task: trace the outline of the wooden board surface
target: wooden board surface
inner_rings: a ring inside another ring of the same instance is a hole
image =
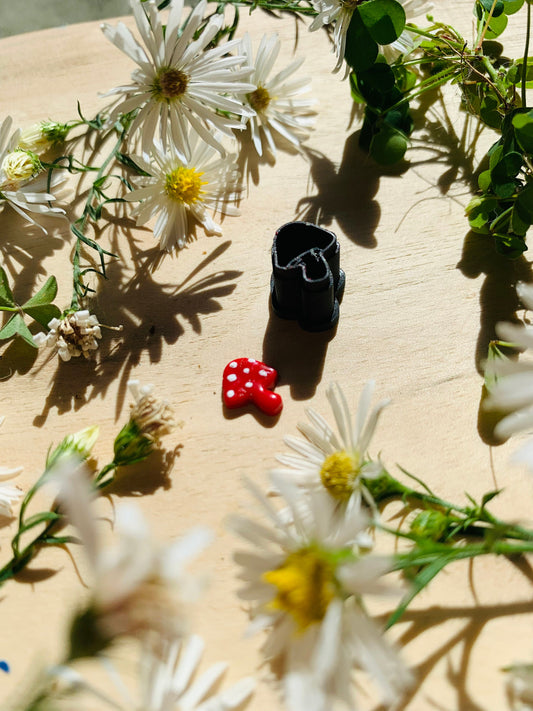
[[[228,680],[256,672],[261,682],[250,707],[256,711],[282,707],[257,653],[261,639],[243,639],[247,619],[235,596],[234,537],[224,529],[225,517],[249,503],[241,482],[244,476],[263,482],[277,452],[284,452],[283,435],[293,433],[309,405],[330,417],[324,390],[329,382],[340,381],[353,405],[366,379],[375,378],[378,397],[391,397],[371,449],[393,470],[397,463],[424,479],[443,496],[460,501],[465,491],[476,497],[498,485],[506,489],[494,507],[500,515],[530,520],[533,485],[528,475],[507,465],[511,444],[493,448],[480,414],[482,357],[497,321],[513,317],[517,305],[510,283],[531,277],[528,259],[504,264],[482,238],[469,234],[465,214],[472,166],[460,158],[465,116],[459,112],[459,89],[452,88],[429,109],[430,124],[415,133],[407,167],[381,171],[357,147],[358,118],[352,119],[348,85],[331,72],[334,62],[326,36],[301,27],[296,52],[307,56],[304,72],[312,77],[319,115],[304,157],[279,152],[275,165],[261,164],[258,179],[249,173],[240,216],[223,219],[224,237],[199,236],[187,249],[152,266],[158,250],[151,233],[125,220],[109,225],[101,238],[122,256],[90,305],[103,324],[124,326],[123,334],[104,333],[101,362],[60,362],[41,353],[33,362],[15,343],[0,350],[0,413],[7,418],[0,432],[3,465],[24,465],[19,484],[27,489],[41,472],[48,447],[69,433],[98,422],[102,431],[94,452],[101,464],[108,460],[114,436],[127,415],[126,381],[132,377],[151,383],[172,402],[183,425],[166,443],[177,454],[170,469],[156,456],[149,476],[136,476],[106,502],[109,517],[117,500],[136,498],[159,538],[168,539],[201,522],[213,527],[216,542],[202,558],[213,580],[195,619],[195,629],[207,638],[207,660],[228,659]],[[404,655],[419,677],[418,691],[400,707],[414,711],[495,711],[506,707],[502,666],[532,657],[531,581],[507,560],[490,560],[450,567],[420,598],[391,635],[404,643]],[[96,22],[0,40],[0,119],[9,113],[21,127],[46,117],[64,121],[75,116],[77,99],[88,117],[104,105],[98,94],[128,80],[131,61],[104,38]],[[293,322],[280,321],[269,310],[270,251],[275,228],[293,219],[315,220],[337,232],[347,283],[338,328],[333,337],[302,332]],[[61,550],[42,554],[25,576],[2,587],[0,658],[10,661],[11,673],[0,678],[0,698],[6,698],[28,680],[37,664],[57,659],[68,612],[86,592],[69,557]],[[70,300],[69,260],[72,243],[66,223],[47,221],[48,237],[3,212],[0,244],[2,264],[15,279],[16,295],[23,299],[52,272],[59,277],[61,306]],[[284,411],[274,422],[248,411],[229,417],[221,405],[221,371],[232,358],[256,357],[279,369]],[[240,32],[278,32],[283,39],[280,66],[289,62],[295,48],[294,24],[257,13],[243,17]],[[437,1],[434,16],[453,21],[470,37],[471,4],[463,0],[451,4]],[[7,557],[14,526],[0,529],[0,561]],[[521,54],[519,26],[507,45],[512,56]],[[495,138],[486,130],[478,141],[476,155],[481,155]],[[67,210],[80,206],[73,191],[66,197]],[[372,695],[362,701],[362,708],[376,708]],[[433,149],[437,143],[446,147],[438,156]]]

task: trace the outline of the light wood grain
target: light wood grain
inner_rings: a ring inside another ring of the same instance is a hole
[[[27,489],[41,472],[47,448],[67,434],[97,422],[102,430],[94,452],[102,464],[109,459],[114,436],[127,415],[126,381],[131,376],[152,384],[172,402],[184,426],[168,439],[168,449],[179,448],[168,478],[158,465],[101,506],[109,517],[115,502],[135,496],[159,538],[168,539],[201,522],[213,527],[217,541],[202,558],[213,580],[194,619],[195,628],[208,639],[207,660],[228,659],[230,681],[259,670],[259,639],[243,639],[247,619],[234,594],[237,583],[231,555],[236,543],[223,525],[227,515],[249,504],[241,482],[244,476],[263,482],[286,433],[294,433],[308,405],[330,417],[324,391],[329,382],[340,381],[353,404],[365,380],[376,378],[378,397],[392,397],[392,405],[384,412],[372,449],[393,470],[397,463],[421,477],[444,496],[460,501],[465,491],[476,497],[497,485],[505,489],[494,509],[503,516],[531,519],[532,479],[506,462],[514,444],[493,448],[479,423],[481,358],[496,321],[513,316],[516,305],[509,282],[531,278],[528,260],[504,264],[482,238],[469,235],[463,209],[469,199],[469,167],[459,163],[464,117],[458,110],[459,90],[452,87],[430,111],[432,126],[415,132],[408,170],[380,171],[357,147],[358,119],[350,123],[351,104],[347,82],[330,72],[335,62],[325,35],[299,29],[297,53],[307,57],[304,71],[312,77],[319,113],[306,158],[279,152],[275,165],[261,165],[257,185],[250,175],[240,218],[224,218],[222,239],[202,235],[175,258],[166,257],[154,272],[147,265],[156,248],[151,232],[129,227],[127,236],[118,230],[109,243],[121,253],[120,265],[109,268],[110,281],[99,284],[92,308],[107,325],[125,324],[122,335],[104,334],[101,363],[61,363],[40,354],[35,362],[16,360],[17,344],[2,349],[0,398],[2,465],[24,465],[21,485]],[[507,560],[482,560],[450,568],[417,600],[405,621],[392,631],[419,676],[418,690],[403,708],[412,710],[494,711],[506,708],[502,667],[532,655],[531,581]],[[43,118],[65,120],[75,116],[77,99],[89,117],[104,104],[97,94],[127,81],[132,63],[105,39],[95,22],[0,40],[0,119],[10,113],[21,126]],[[316,219],[338,233],[347,280],[338,329],[333,338],[304,333],[292,322],[279,321],[269,311],[270,249],[275,228],[294,218]],[[70,558],[61,550],[40,555],[26,577],[2,587],[0,657],[9,661],[13,670],[0,678],[0,697],[5,698],[26,682],[35,665],[58,658],[67,616],[85,592]],[[52,272],[59,277],[62,306],[70,299],[69,255],[72,243],[65,223],[52,224],[48,238],[16,219],[2,215],[1,251],[4,267],[18,275],[15,293],[23,299]],[[279,370],[284,409],[275,423],[250,412],[225,417],[220,394],[222,370],[231,359],[242,356],[260,357]],[[283,39],[280,67],[294,56],[294,24],[257,14],[242,17],[242,28],[256,37],[276,30]],[[437,1],[434,16],[455,21],[470,37],[471,3]],[[258,690],[250,708],[259,711],[282,707],[276,692],[260,668]],[[14,526],[0,529],[0,561],[7,557]],[[509,53],[521,53],[520,30],[510,34]],[[486,130],[479,141],[478,157],[495,136]],[[450,150],[437,160],[432,148],[444,142]],[[376,709],[372,690],[360,706]],[[72,553],[84,572],[81,552]]]

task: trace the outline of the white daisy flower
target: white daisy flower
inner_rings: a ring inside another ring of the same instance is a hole
[[[335,73],[340,69],[344,61],[347,32],[355,9],[360,4],[361,0],[311,0],[318,14],[308,29],[312,31],[319,29],[325,25],[334,23],[333,38],[333,50],[337,58],[337,63],[334,69]],[[398,39],[390,45],[380,47],[380,51],[385,54],[388,61],[392,61],[401,53],[406,53],[415,47],[412,34],[405,29]],[[433,5],[426,0],[397,0],[405,9],[407,23],[419,16],[430,11]]]
[[[34,335],[33,339],[37,347],[57,348],[58,354],[63,361],[68,361],[73,357],[78,357],[82,355],[88,360],[91,356],[92,352],[98,348],[98,339],[101,339],[101,328],[96,317],[87,310],[80,310],[69,313],[60,319],[54,318],[48,323],[49,333],[40,332]]]
[[[276,481],[292,512],[290,524],[253,485],[248,484],[270,524],[235,515],[229,522],[234,531],[255,547],[235,552],[234,559],[241,567],[239,578],[245,583],[237,594],[251,605],[251,631],[267,630],[269,634],[262,649],[267,659],[281,663],[283,689],[289,711],[330,711],[338,700],[353,710],[353,670],[357,668],[367,671],[380,688],[386,702],[397,701],[412,678],[397,654],[365,611],[363,598],[367,595],[397,593],[382,582],[381,575],[390,570],[390,560],[369,554],[360,556],[353,542],[368,523],[362,514],[346,518],[338,525],[333,502],[321,492],[310,495],[312,516],[299,517],[299,490],[282,480]]]
[[[284,467],[273,470],[275,475],[287,479],[299,487],[308,491],[314,491],[325,488],[338,507],[349,516],[360,509],[362,495],[369,505],[373,507],[373,501],[363,484],[363,479],[377,478],[383,473],[381,462],[369,460],[367,452],[382,410],[389,404],[390,400],[382,400],[370,411],[370,405],[374,388],[374,381],[368,381],[362,389],[354,425],[346,398],[340,386],[334,383],[329,386],[326,393],[332,409],[337,428],[336,433],[321,415],[311,408],[306,410],[310,423],[299,423],[298,427],[306,439],[290,436],[285,436],[284,441],[295,453],[280,454],[275,457]]]
[[[16,150],[20,139],[20,130],[11,133],[13,119],[8,116],[2,123],[0,127],[0,207],[7,204],[27,221],[37,226],[47,235],[47,230],[34,219],[29,213],[37,215],[66,215],[62,208],[52,207],[48,204],[56,198],[50,193],[46,191],[46,175],[40,174],[40,164],[36,156],[25,150]],[[55,178],[52,184],[57,185],[64,178]]]
[[[224,148],[215,135],[217,131],[232,137],[234,129],[244,129],[244,123],[253,113],[242,101],[244,94],[256,88],[249,81],[250,70],[241,54],[230,54],[239,47],[240,40],[233,40],[211,49],[205,49],[225,22],[222,14],[215,14],[197,37],[198,31],[203,22],[208,0],[203,0],[195,6],[183,27],[183,0],[173,0],[165,29],[154,1],[131,0],[131,5],[143,44],[139,43],[121,22],[115,28],[107,24],[101,25],[105,36],[137,63],[138,67],[132,74],[130,84],[118,87],[108,93],[118,96],[118,102],[111,114],[111,119],[138,109],[138,113],[130,129],[131,134],[142,128],[142,146],[144,154],[149,152],[158,127],[161,140],[165,149],[173,144],[188,158],[191,154],[187,125],[191,127],[202,139],[224,154]]]
[[[263,155],[264,148],[268,148],[275,156],[276,150],[276,135],[281,136],[297,149],[309,134],[308,130],[313,124],[315,113],[311,109],[315,100],[301,96],[310,90],[310,81],[309,77],[291,78],[303,62],[304,57],[293,62],[274,76],[270,76],[280,50],[280,40],[277,34],[262,37],[256,56],[254,60],[250,35],[246,33],[242,40],[242,47],[248,63],[253,66],[252,81],[256,86],[256,90],[246,95],[246,101],[255,112],[249,122],[252,141],[259,156]]]
[[[113,545],[104,547],[101,542],[96,522],[91,510],[92,493],[89,487],[89,473],[73,459],[61,458],[52,477],[59,486],[58,499],[68,519],[77,529],[92,572],[93,582],[91,599],[87,608],[77,615],[71,635],[71,659],[101,651],[116,638],[124,635],[143,637],[152,630],[164,638],[172,638],[182,633],[185,625],[179,605],[196,598],[200,589],[199,581],[187,573],[184,566],[211,541],[211,533],[205,528],[193,529],[183,537],[165,546],[155,545],[140,509],[132,504],[123,504],[116,507],[115,541]]]
[[[216,663],[196,677],[205,645],[201,637],[194,635],[183,642],[177,639],[161,643],[156,649],[151,641],[143,645],[141,652],[138,679],[138,691],[133,695],[109,658],[101,656],[100,660],[116,693],[109,693],[89,682],[75,670],[66,666],[54,667],[49,673],[65,682],[65,693],[84,691],[98,700],[97,710],[102,709],[101,702],[119,711],[231,711],[242,707],[254,690],[255,683],[252,677],[245,678],[225,689],[219,690],[221,680],[228,666],[226,663]]]
[[[208,235],[222,235],[222,229],[212,218],[210,211],[234,215],[240,214],[237,208],[229,203],[237,200],[240,194],[240,175],[235,166],[233,155],[220,156],[214,148],[192,134],[188,140],[191,151],[190,159],[186,160],[171,145],[165,151],[160,144],[153,146],[151,164],[139,156],[133,156],[134,161],[151,177],[141,177],[136,182],[140,187],[125,196],[128,201],[143,201],[133,212],[138,225],[144,225],[157,215],[153,231],[160,244],[160,249],[170,252],[176,249],[182,249],[192,238],[192,228],[195,222],[199,223]]]
[[[495,426],[495,435],[503,440],[516,433],[533,429],[533,361],[527,351],[533,348],[533,325],[502,322],[496,325],[496,331],[499,338],[525,351],[526,358],[518,361],[500,357],[492,362],[494,384],[491,388],[490,395],[485,402],[485,407],[509,413]],[[520,283],[516,287],[517,295],[527,309],[533,309],[533,284]],[[533,471],[533,438],[515,454],[515,460],[527,464]]]
[[[0,466],[0,494],[0,517],[9,518],[14,518],[14,511],[13,507],[23,495],[23,491],[17,486],[5,483],[6,481],[14,478],[22,472],[22,467],[11,468],[11,467]],[[0,417],[0,427],[4,421],[5,417]]]

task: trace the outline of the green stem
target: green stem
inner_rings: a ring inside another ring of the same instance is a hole
[[[526,35],[522,68],[521,87],[521,98],[523,107],[527,107],[526,85],[527,69],[530,37],[531,25],[531,5],[529,0],[526,0],[527,8],[527,16]]]

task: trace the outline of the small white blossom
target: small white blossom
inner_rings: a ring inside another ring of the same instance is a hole
[[[68,361],[73,357],[78,357],[82,355],[88,360],[91,356],[92,352],[98,348],[98,339],[101,339],[101,330],[97,318],[87,310],[80,310],[68,314],[61,319],[55,318],[48,323],[49,333],[39,332],[34,337],[34,342],[39,347],[57,348],[58,354],[63,361]]]
[[[78,632],[71,635],[73,658],[86,655],[90,641],[94,652],[96,639],[99,644],[96,649],[103,649],[120,636],[136,636],[142,639],[153,632],[165,639],[173,639],[184,632],[186,624],[181,608],[183,604],[196,598],[200,590],[200,581],[185,570],[187,563],[206,547],[212,538],[209,530],[199,527],[167,545],[159,545],[153,541],[147,524],[138,506],[131,504],[123,504],[116,507],[116,517],[114,543],[106,546],[102,544],[96,520],[92,512],[88,472],[76,462],[62,456],[52,477],[59,487],[58,499],[69,521],[77,528],[92,574],[93,581],[92,592],[87,609],[78,616],[79,624],[73,627]],[[91,630],[92,640],[87,639],[87,629]],[[84,625],[87,619],[90,624],[88,628]]]
[[[533,346],[533,326],[529,324],[520,324],[503,322],[496,325],[496,330],[498,337],[524,351],[524,357],[518,361],[505,358],[494,359],[491,365],[491,380],[495,381],[491,388],[490,395],[485,402],[485,407],[508,413],[498,423],[495,428],[495,433],[498,438],[505,439],[516,433],[533,429],[533,361],[531,357]],[[533,439],[529,439],[514,455],[515,461],[525,463],[533,472]],[[516,290],[519,298],[527,309],[533,309],[533,284],[518,283]]]
[[[294,148],[299,149],[301,142],[307,138],[316,113],[311,109],[316,100],[303,96],[310,90],[310,77],[292,77],[303,63],[304,57],[294,61],[275,75],[271,76],[273,68],[281,47],[279,35],[263,36],[254,59],[250,35],[246,33],[242,40],[242,48],[248,62],[254,69],[250,80],[257,86],[254,91],[246,95],[246,101],[255,112],[248,122],[253,144],[260,157],[267,148],[275,155],[276,151],[276,136],[280,136],[291,144]]]
[[[46,191],[46,174],[34,175],[37,165],[36,161],[25,151],[15,151],[20,139],[20,130],[11,132],[13,122],[11,117],[7,117],[0,126],[0,207],[8,205],[26,220],[32,224],[37,226],[46,234],[46,229],[35,220],[29,213],[36,215],[64,215],[65,211],[60,208],[50,206],[50,202],[55,201],[55,197],[50,193]],[[52,177],[52,185],[57,185],[63,178]]]
[[[142,44],[138,42],[127,28],[121,22],[115,27],[105,24],[101,25],[105,36],[130,57],[139,66],[132,74],[130,84],[116,88],[109,93],[118,96],[118,102],[111,115],[111,119],[138,109],[130,131],[131,135],[142,130],[142,150],[148,154],[157,132],[165,149],[172,145],[188,159],[191,153],[187,126],[223,155],[225,150],[217,137],[218,131],[232,137],[234,129],[243,129],[245,121],[254,113],[243,104],[243,95],[255,88],[249,81],[250,69],[241,55],[231,53],[239,48],[239,40],[233,40],[210,49],[208,45],[223,25],[224,14],[214,14],[200,32],[207,8],[207,0],[202,0],[194,6],[183,29],[184,0],[172,0],[165,30],[155,1],[130,0]]]
[[[370,506],[374,504],[362,480],[379,477],[383,470],[381,462],[368,459],[368,448],[375,431],[380,414],[390,401],[382,399],[374,408],[370,409],[374,386],[374,381],[367,381],[361,393],[354,424],[347,400],[340,386],[335,382],[328,387],[326,393],[332,409],[336,425],[336,432],[321,415],[311,408],[306,411],[310,422],[299,423],[298,427],[306,439],[290,436],[285,436],[284,441],[295,453],[279,454],[276,458],[284,467],[273,470],[275,475],[286,479],[306,491],[325,489],[336,503],[337,508],[347,516],[360,509],[362,495]]]
[[[313,31],[329,24],[334,23],[333,39],[334,43],[333,50],[338,58],[334,71],[338,71],[343,64],[346,46],[346,37],[353,13],[359,3],[355,0],[312,0],[313,5],[317,11],[317,16],[313,21],[309,29]],[[416,46],[413,36],[408,30],[404,30],[398,39],[390,45],[380,46],[380,51],[384,54],[388,61],[392,61],[400,54],[410,53]],[[426,0],[396,0],[404,7],[407,23],[419,16],[430,11],[433,5]]]
[[[183,642],[178,639],[163,641],[156,645],[151,640],[143,645],[137,678],[139,688],[136,692],[130,690],[110,659],[102,656],[100,660],[114,691],[104,691],[89,682],[71,667],[63,666],[52,668],[51,674],[65,683],[64,692],[84,691],[98,700],[98,710],[102,703],[118,711],[230,711],[241,708],[253,692],[255,684],[253,678],[247,677],[225,689],[219,689],[221,680],[228,666],[226,663],[215,663],[198,675],[198,670],[205,645],[201,637],[193,635]]]
[[[139,225],[144,225],[156,217],[153,231],[161,249],[170,252],[181,249],[192,239],[192,231],[195,223],[199,223],[208,235],[222,235],[222,229],[212,218],[211,213],[218,211],[225,214],[238,215],[239,211],[232,203],[240,197],[240,174],[236,168],[233,155],[220,156],[214,148],[193,134],[188,139],[190,150],[190,159],[185,159],[171,146],[165,151],[161,145],[153,145],[150,164],[141,156],[134,156],[135,162],[151,177],[141,177],[135,182],[139,187],[125,196],[126,201],[142,201],[133,211]]]
[[[13,518],[14,514],[13,506],[23,496],[23,491],[18,486],[14,486],[3,482],[16,477],[22,472],[22,467],[10,467],[0,466],[0,494],[0,517]],[[5,417],[0,417],[0,426],[4,421]]]
[[[364,596],[378,594],[396,594],[395,590],[384,583],[381,576],[390,569],[391,560],[370,554],[361,555],[355,541],[369,523],[361,513],[344,518],[339,526],[333,501],[322,492],[309,494],[311,516],[299,517],[301,493],[281,478],[275,482],[292,513],[289,517],[274,508],[266,497],[253,485],[248,483],[267,521],[241,516],[233,516],[229,524],[253,549],[238,550],[233,557],[240,566],[239,578],[244,584],[237,594],[251,606],[250,632],[264,630],[269,633],[262,649],[266,658],[280,664],[285,698],[289,711],[331,711],[340,700],[349,709],[355,709],[353,695],[353,671],[357,668],[367,671],[380,688],[386,702],[399,701],[402,691],[411,683],[411,676],[394,649],[387,642],[379,629],[365,612]]]

